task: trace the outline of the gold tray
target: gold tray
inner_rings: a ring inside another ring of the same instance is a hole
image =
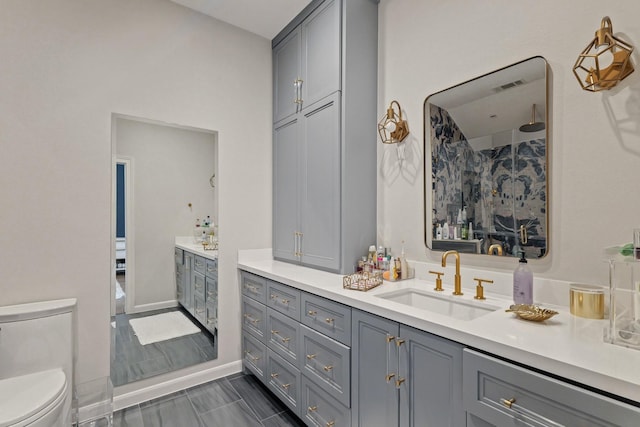
[[[535,305],[519,304],[514,304],[516,305],[511,305],[509,309],[505,310],[507,312],[512,312],[522,319],[531,321],[535,321],[539,322],[544,321],[559,313],[557,311],[546,309],[540,307]]]

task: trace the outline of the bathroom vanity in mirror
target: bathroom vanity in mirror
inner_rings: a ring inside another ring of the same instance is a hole
[[[548,219],[549,204],[548,195],[548,65],[543,57],[533,57],[430,95],[424,102],[424,141],[425,163],[425,174],[425,243],[432,250],[456,250],[469,253],[489,254],[491,246],[506,256],[516,256],[523,250],[528,258],[539,258],[547,255],[549,234]]]

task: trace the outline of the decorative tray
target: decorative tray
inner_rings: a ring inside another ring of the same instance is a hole
[[[535,321],[539,322],[544,321],[559,313],[557,311],[546,309],[540,307],[535,305],[519,304],[511,305],[509,309],[505,310],[507,312],[512,312],[522,319],[531,321]]]
[[[376,271],[372,272],[359,272],[348,275],[343,277],[343,288],[348,289],[363,291],[367,291],[376,287],[382,284],[383,280],[382,271]]]

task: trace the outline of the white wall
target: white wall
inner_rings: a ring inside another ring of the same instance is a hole
[[[220,345],[217,363],[223,364],[240,359],[239,301],[235,263],[238,248],[270,247],[271,231],[271,50],[269,41],[164,0],[3,0],[0,5],[0,240],[0,305],[67,297],[78,297],[79,344],[78,381],[83,382],[109,375],[109,330],[111,235],[111,112],[218,131],[219,143],[220,301]]]
[[[550,179],[550,253],[545,259],[529,263],[537,276],[592,283],[608,284],[608,269],[601,256],[603,247],[631,241],[632,227],[640,225],[640,196],[635,175],[640,167],[640,71],[634,72],[617,88],[605,93],[590,93],[582,90],[571,71],[577,56],[588,43],[605,15],[611,18],[616,35],[640,47],[640,24],[636,18],[640,12],[640,3],[629,0],[608,3],[586,0],[580,3],[543,0],[528,4],[506,0],[472,2],[461,0],[442,1],[381,0],[379,23],[379,112],[383,111],[391,100],[397,99],[405,111],[411,133],[405,146],[400,148],[384,146],[378,142],[379,162],[378,241],[399,251],[403,239],[409,258],[439,261],[438,253],[432,253],[424,247],[423,202],[423,102],[428,95],[464,81],[532,56],[540,55],[546,58],[551,67]],[[511,271],[516,265],[516,260],[463,256],[462,264]],[[633,55],[634,64],[640,64],[637,49]],[[403,151],[404,163],[399,165],[398,153]]]
[[[215,190],[208,181],[216,169],[216,134],[209,131],[201,131],[114,117],[116,153],[129,159],[130,169],[126,179],[129,183],[132,213],[127,232],[127,292],[128,304],[135,307],[135,311],[144,311],[175,303],[176,293],[174,258],[175,236],[192,236],[197,217],[201,220],[209,215],[217,222]],[[136,292],[130,291],[132,282]]]

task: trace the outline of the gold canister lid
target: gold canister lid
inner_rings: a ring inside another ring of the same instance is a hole
[[[604,317],[605,296],[604,289],[601,287],[591,285],[575,284],[570,284],[570,313],[579,317],[594,319],[603,319]]]

